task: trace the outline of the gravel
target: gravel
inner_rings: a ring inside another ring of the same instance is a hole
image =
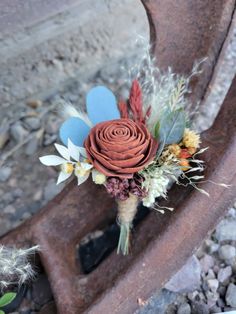
[[[230,245],[224,245],[220,247],[219,252],[219,257],[225,261],[227,261],[235,257],[236,255],[236,248],[234,246]]]
[[[3,182],[7,181],[10,177],[12,172],[12,169],[9,167],[3,167],[1,168],[0,169],[0,181]]]
[[[19,120],[18,122],[17,122],[11,126],[10,130],[10,134],[13,140],[18,143],[23,141],[28,134],[28,132],[23,126]]]
[[[226,301],[227,305],[232,306],[230,307],[235,307],[236,309],[236,285],[231,283],[228,287],[226,294]]]
[[[39,129],[41,125],[41,122],[39,118],[37,117],[31,117],[24,119],[24,124],[29,131],[34,131]]]
[[[216,231],[216,239],[220,242],[228,240],[236,241],[236,220],[226,219],[225,219],[217,226]]]
[[[191,314],[191,308],[189,304],[188,303],[184,303],[180,305],[178,309],[177,314]]]

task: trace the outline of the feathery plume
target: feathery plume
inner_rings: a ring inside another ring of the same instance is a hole
[[[33,279],[35,275],[35,271],[33,270],[32,266],[29,261],[30,255],[35,254],[35,252],[39,250],[39,246],[35,246],[31,248],[26,249],[22,249],[8,248],[4,246],[0,246],[0,288],[1,290],[11,285],[21,285],[28,280]]]

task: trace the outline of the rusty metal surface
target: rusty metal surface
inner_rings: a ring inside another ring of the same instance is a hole
[[[204,0],[182,0],[178,1],[168,0],[141,0],[146,9],[150,25],[150,37],[153,44],[153,51],[157,59],[157,63],[161,68],[165,69],[170,65],[176,73],[183,73],[189,75],[193,67],[193,63],[207,57],[207,61],[202,66],[203,74],[193,82],[193,94],[194,98],[200,99],[204,94],[212,74],[213,69],[226,36],[231,20],[235,4],[235,0],[224,0],[220,1]]]
[[[9,245],[40,244],[42,248],[40,255],[44,267],[48,275],[56,302],[59,314],[77,314],[85,311],[91,313],[132,313],[137,307],[137,298],[147,298],[151,292],[161,287],[168,278],[181,267],[187,258],[215,224],[236,195],[236,171],[235,167],[236,145],[236,112],[235,108],[236,100],[236,80],[235,78],[219,115],[212,128],[203,134],[203,146],[211,147],[204,156],[207,164],[206,178],[217,182],[232,183],[232,187],[227,190],[207,182],[202,186],[211,194],[210,198],[190,189],[175,187],[170,191],[168,206],[174,206],[176,210],[163,216],[153,212],[135,229],[131,254],[127,257],[119,256],[114,252],[96,269],[88,275],[82,275],[79,263],[76,259],[76,246],[87,233],[103,227],[115,217],[113,200],[107,196],[105,191],[90,182],[78,188],[73,182],[69,185],[39,213],[1,239],[1,243]],[[187,71],[197,54],[197,46],[193,45],[192,55],[188,47],[192,44],[190,35],[183,47],[187,52],[182,52],[179,60],[179,49],[175,55],[170,56],[163,39],[159,44],[159,49],[162,56],[160,61],[165,68],[169,55],[172,65],[178,64],[183,57],[186,61],[181,67],[183,71]],[[152,9],[148,16],[153,19],[151,25],[153,26],[157,18],[163,14],[167,14],[164,3],[170,4],[176,1],[144,1],[146,6]],[[217,2],[216,11],[228,12],[231,8],[232,1]],[[206,21],[209,17],[207,9],[200,29],[202,33],[209,32],[203,27],[209,26]],[[226,21],[223,28],[216,27],[215,33],[220,32],[225,36],[230,19]],[[168,32],[178,30],[171,21],[165,37],[168,43]],[[193,37],[201,22],[199,22],[190,28]],[[207,52],[213,44],[215,37],[205,43]],[[179,10],[175,18],[175,23],[181,24],[182,20]],[[184,9],[191,1],[180,1]],[[206,1],[212,10],[212,1]],[[165,22],[163,17],[158,27]],[[218,12],[216,20],[222,15]],[[158,16],[154,14],[158,7]],[[215,57],[220,52],[216,50]],[[223,8],[219,3],[226,5]],[[199,5],[202,1],[196,1]]]

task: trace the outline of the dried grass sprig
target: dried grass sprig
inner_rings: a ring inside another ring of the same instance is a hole
[[[33,279],[35,275],[35,271],[29,261],[30,256],[34,254],[39,250],[39,246],[35,246],[31,248],[26,249],[22,249],[10,248],[4,246],[0,246],[0,288],[1,290],[11,285],[15,285],[19,286],[29,280]]]
[[[130,89],[129,105],[132,113],[133,119],[134,121],[142,123],[144,121],[142,105],[142,91],[139,83],[138,80],[134,80],[132,83],[131,90]]]
[[[60,114],[65,120],[71,117],[77,117],[79,118],[86,123],[89,127],[93,127],[93,125],[88,116],[87,113],[79,109],[76,109],[72,104],[66,103],[61,103],[60,106],[61,107],[59,111],[60,111]]]
[[[150,54],[151,47],[147,43],[145,39],[141,38],[139,42],[143,43],[143,52],[140,56],[140,58],[134,66],[128,71],[129,75],[128,80],[129,82],[135,79],[139,81],[143,94],[143,105],[144,111],[147,111],[148,107],[151,106],[151,114],[147,122],[150,131],[153,131],[154,126],[160,117],[161,113],[167,109],[170,105],[173,109],[184,108],[187,116],[187,120],[192,121],[197,111],[193,111],[193,107],[189,98],[185,96],[191,92],[190,83],[193,78],[201,73],[201,66],[206,60],[206,58],[200,60],[194,63],[192,71],[188,77],[176,74],[169,68],[165,71],[161,71],[157,66],[156,58]],[[198,104],[194,104],[194,108],[196,108]]]

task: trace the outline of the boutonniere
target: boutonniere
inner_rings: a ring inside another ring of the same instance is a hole
[[[102,184],[109,194],[117,200],[118,208],[118,222],[120,226],[120,237],[118,245],[118,252],[129,254],[130,232],[138,203],[142,201],[145,206],[153,208],[162,213],[173,208],[163,208],[159,206],[157,201],[159,197],[167,198],[168,189],[173,182],[186,186],[190,184],[201,192],[207,194],[207,192],[199,188],[196,183],[203,179],[204,163],[198,156],[206,149],[200,149],[200,136],[191,127],[191,118],[187,109],[188,101],[185,96],[188,92],[189,79],[175,74],[170,71],[162,73],[151,63],[150,58],[145,70],[141,66],[135,78],[131,83],[129,98],[125,100],[121,99],[117,101],[112,91],[104,86],[96,86],[89,91],[86,98],[86,113],[69,106],[64,108],[71,115],[60,127],[60,137],[63,144],[55,144],[55,148],[61,156],[52,155],[41,157],[40,161],[47,166],[61,166],[57,183],[64,181],[72,175],[76,176],[79,186],[91,176],[94,184]]]

